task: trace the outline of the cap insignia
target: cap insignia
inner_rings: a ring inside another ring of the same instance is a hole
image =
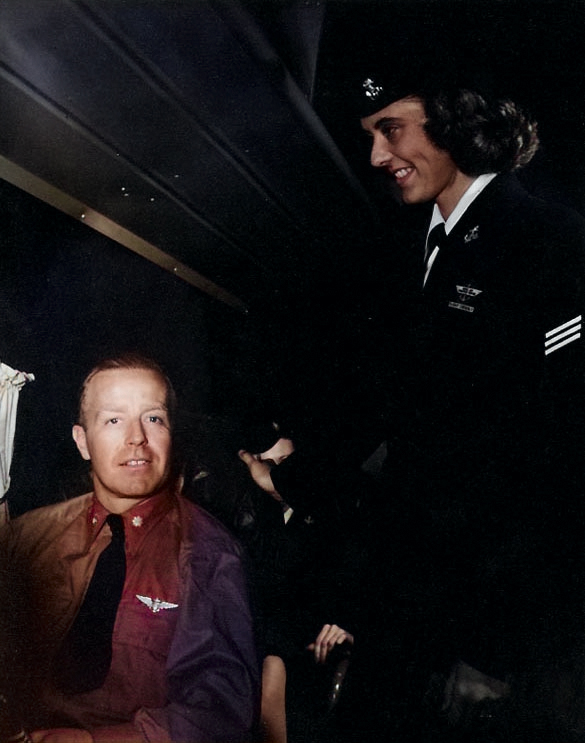
[[[375,81],[370,78],[366,78],[362,83],[362,87],[364,91],[366,97],[374,101],[383,93],[383,86],[375,84]]]

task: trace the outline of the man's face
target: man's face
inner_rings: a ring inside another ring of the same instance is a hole
[[[363,128],[373,139],[371,154],[371,164],[376,167],[385,169],[393,178],[401,191],[403,201],[408,204],[416,204],[436,200],[440,208],[442,201],[448,200],[454,188],[457,192],[462,175],[447,151],[438,148],[431,142],[423,128],[426,118],[422,100],[413,97],[401,99],[392,103],[374,114],[360,120]]]
[[[99,372],[88,381],[82,410],[84,426],[76,425],[73,429],[73,437],[83,458],[91,461],[93,482],[97,498],[110,512],[121,513],[162,490],[167,483],[171,460],[171,432],[166,400],[166,387],[163,381],[154,371],[146,369],[113,369]]]

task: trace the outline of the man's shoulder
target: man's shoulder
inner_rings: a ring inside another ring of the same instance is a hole
[[[90,504],[93,493],[87,493],[65,500],[39,507],[38,507],[19,516],[14,520],[14,523],[24,523],[29,521],[49,519],[50,520],[66,519],[73,518],[86,509]]]
[[[81,512],[88,507],[92,500],[93,494],[91,491],[65,500],[38,507],[22,514],[14,520],[16,522],[22,520],[24,521],[35,518],[67,518],[72,515],[74,516]]]
[[[220,522],[217,518],[200,506],[179,495],[180,508],[189,519],[191,526],[191,537],[195,551],[204,550],[211,550],[215,552],[228,552],[240,556],[241,548],[238,541],[225,525]]]
[[[84,516],[91,502],[92,492],[63,501],[43,506],[24,513],[4,525],[0,531],[0,541],[24,541],[28,539],[40,540],[44,538],[51,539],[65,527],[75,520]]]

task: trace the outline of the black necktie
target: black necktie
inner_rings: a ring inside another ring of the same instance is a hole
[[[428,267],[428,262],[435,249],[444,247],[446,239],[445,223],[441,222],[432,229],[428,237],[425,255],[425,267]]]
[[[441,222],[432,229],[427,239],[424,262],[425,268],[425,273],[423,283],[423,287],[426,286],[427,281],[432,264],[431,265],[430,260],[437,248],[440,249],[444,247],[447,239],[445,228],[445,223]]]
[[[100,687],[103,683],[111,665],[112,653],[112,634],[117,611],[124,584],[126,568],[124,541],[124,528],[122,516],[111,514],[106,519],[112,532],[111,542],[100,554],[83,602],[70,630],[65,639],[55,665],[55,677],[57,684],[62,691],[69,694],[86,692]]]

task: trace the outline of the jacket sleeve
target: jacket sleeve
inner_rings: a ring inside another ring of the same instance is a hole
[[[585,565],[583,561],[582,532],[585,525],[583,453],[585,449],[585,334],[582,329],[585,316],[585,222],[576,216],[569,215],[563,220],[557,220],[555,234],[550,237],[540,282],[541,340],[541,361],[543,368],[540,395],[540,424],[532,433],[541,460],[534,468],[542,481],[534,484],[535,493],[540,493],[536,510],[539,527],[536,535],[540,560],[536,574],[543,582],[539,596],[543,616],[555,617],[554,624],[563,627],[567,638],[582,622],[581,598],[585,585]]]
[[[583,548],[585,467],[582,460],[585,447],[585,335],[583,325],[585,318],[585,222],[576,216],[556,220],[555,233],[551,235],[542,274],[540,300],[542,313],[541,346],[543,368],[541,394],[544,441],[541,490],[543,497],[538,569],[530,575],[543,583],[532,586],[532,624],[523,623],[523,641],[531,637],[531,647],[538,661],[517,679],[523,696],[522,713],[529,729],[534,720],[545,720],[560,738],[582,739],[585,711],[581,690],[583,685],[583,598],[585,587],[585,552]],[[565,690],[562,696],[549,692],[562,686]]]
[[[171,740],[180,743],[233,743],[246,740],[257,721],[260,683],[259,662],[254,642],[252,617],[249,605],[246,580],[238,546],[227,532],[223,532],[218,524],[212,523],[212,535],[197,532],[187,571],[187,584],[182,609],[168,659],[168,705],[162,710],[143,710],[135,717],[135,725],[140,729],[145,740]]]
[[[543,328],[542,347],[544,368],[542,394],[546,435],[545,457],[548,475],[546,484],[553,502],[557,502],[556,511],[562,509],[561,501],[572,510],[582,499],[585,468],[579,464],[585,449],[585,334],[583,327],[585,316],[585,222],[575,216],[558,227],[556,238],[548,251],[543,273],[542,288]],[[578,514],[572,513],[571,520]]]

